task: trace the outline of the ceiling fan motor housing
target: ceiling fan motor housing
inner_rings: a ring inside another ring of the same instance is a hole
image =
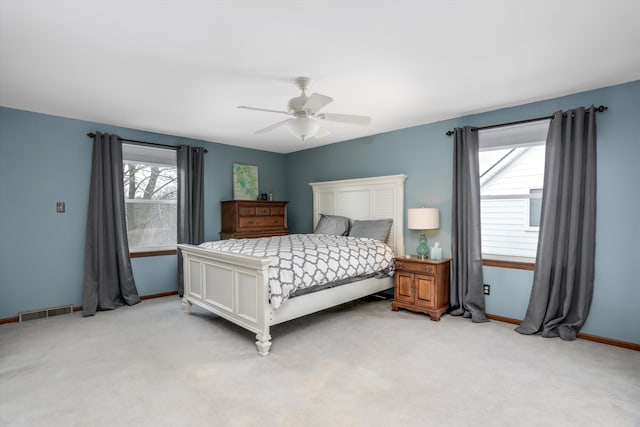
[[[301,91],[302,92],[300,96],[290,99],[288,103],[288,109],[289,113],[295,116],[305,116],[309,113],[304,109],[306,103],[309,98],[306,94],[306,90],[307,90],[311,82],[311,78],[307,77],[298,77],[295,81],[296,84]]]
[[[302,96],[295,97],[289,100],[288,105],[288,110],[290,114],[297,116],[302,114],[306,115],[307,112],[305,111],[304,106],[309,98],[305,95],[300,95]]]

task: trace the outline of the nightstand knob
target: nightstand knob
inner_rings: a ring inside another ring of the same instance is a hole
[[[404,268],[404,265],[402,263],[398,263],[397,266],[397,268],[402,269]]]
[[[432,271],[432,267],[425,267],[425,271],[427,272],[431,272]]]

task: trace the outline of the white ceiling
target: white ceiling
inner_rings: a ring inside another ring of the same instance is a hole
[[[114,1],[0,1],[0,105],[8,107],[282,153],[289,152],[403,128],[640,79],[640,1],[479,1]],[[317,92],[335,98],[323,111],[372,116],[371,124],[364,126],[326,123],[330,136],[301,142],[283,127],[266,134],[254,135],[255,131],[287,117],[279,114],[236,109],[239,104],[283,111],[288,100],[300,93],[293,83],[296,76],[311,76],[314,81],[308,93]]]

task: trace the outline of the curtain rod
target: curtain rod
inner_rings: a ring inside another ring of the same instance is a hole
[[[520,124],[537,121],[545,120],[554,118],[552,116],[544,116],[546,117],[541,117],[511,122],[499,124],[490,125],[481,127],[476,127],[475,130],[484,130],[493,128],[506,126]],[[595,108],[594,112],[603,112],[609,108],[606,106],[601,105]],[[446,132],[446,136],[450,136],[454,134],[454,130],[450,130]]]
[[[149,145],[157,147],[166,148],[174,150],[178,150],[178,147],[170,145],[150,142],[137,140],[128,139],[122,138],[118,138],[122,141],[125,142],[129,142],[141,144]],[[97,135],[91,131],[90,133],[86,133],[88,137],[93,138]],[[204,149],[204,153],[208,153],[208,149]]]

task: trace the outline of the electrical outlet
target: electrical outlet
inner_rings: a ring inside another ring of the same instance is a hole
[[[65,202],[57,202],[56,205],[56,212],[59,213],[64,213],[65,211]]]
[[[483,284],[483,291],[485,295],[490,295],[490,285],[488,284]]]

